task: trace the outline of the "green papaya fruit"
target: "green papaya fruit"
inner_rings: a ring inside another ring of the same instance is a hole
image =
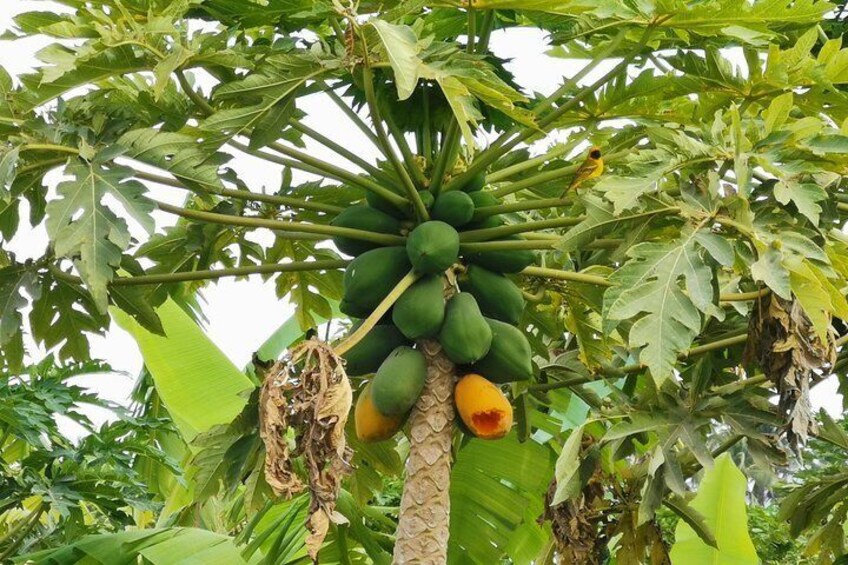
[[[418,193],[421,198],[423,202],[425,207],[429,210],[433,207],[434,201],[435,199],[432,193],[428,190],[423,190],[418,192]]]
[[[521,271],[536,261],[536,255],[532,250],[520,249],[514,250],[488,251],[472,253],[466,257],[469,262],[477,264],[495,272],[504,273],[516,273]],[[500,241],[524,241],[516,236],[509,236]]]
[[[525,300],[519,287],[512,281],[503,275],[472,264],[460,279],[460,288],[464,291],[469,292],[475,297],[482,313],[486,316],[511,324],[517,324],[524,310]]]
[[[349,301],[343,298],[340,302],[339,307],[340,311],[352,318],[367,318],[373,310],[366,307],[359,303]]]
[[[471,193],[482,190],[486,183],[486,173],[482,171],[477,173],[469,179],[461,189],[463,192]]]
[[[456,227],[466,224],[471,220],[474,212],[474,203],[470,196],[463,192],[454,191],[441,194],[436,198],[433,206],[431,215],[433,219],[442,221]]]
[[[444,320],[445,311],[444,288],[444,278],[440,275],[430,275],[419,280],[403,293],[393,307],[392,320],[403,335],[412,340],[433,336],[437,334]]]
[[[419,225],[408,235],[406,246],[409,259],[416,271],[423,274],[432,274],[444,271],[457,261],[459,250],[459,236],[455,229],[447,223],[439,221],[428,221]]]
[[[408,207],[399,207],[370,190],[366,192],[366,201],[370,207],[374,208],[395,218],[401,220],[410,218],[412,210]]]
[[[452,297],[446,306],[445,319],[439,334],[439,340],[448,358],[456,364],[466,364],[473,363],[481,359],[488,353],[492,340],[492,331],[482,314],[476,301],[470,293],[460,292]]]
[[[491,330],[493,336],[491,346],[486,356],[474,364],[474,370],[492,382],[499,384],[516,381],[529,380],[533,377],[532,356],[531,347],[523,332],[514,326],[494,319],[487,318],[485,319]]]
[[[423,353],[407,346],[400,346],[393,350],[386,358],[378,369],[371,383],[371,398],[378,412],[386,416],[399,416],[404,414],[412,408],[420,395],[425,383],[427,370],[427,363]]]
[[[506,224],[501,215],[491,215],[479,221],[469,223],[463,226],[463,231],[468,231],[498,227]]]
[[[338,214],[330,223],[333,226],[365,230],[373,232],[389,234],[400,234],[400,224],[398,220],[387,214],[371,207],[364,205],[358,205],[347,208]],[[357,256],[380,245],[347,237],[338,236],[333,238],[336,247],[342,252],[348,255]]]
[[[500,204],[500,200],[495,195],[490,192],[485,192],[479,191],[468,194],[477,209],[478,208],[493,206]]]
[[[346,268],[343,279],[344,287],[344,295],[340,307],[343,312],[351,316],[362,318],[367,317],[394,287],[409,271],[411,267],[404,247],[382,247],[365,252],[354,259]]]
[[[346,373],[350,376],[357,376],[375,372],[386,358],[395,348],[408,343],[405,337],[394,325],[387,324],[385,325],[378,325],[371,329],[366,336],[347,352],[343,356],[346,362],[345,367]],[[361,320],[351,327],[351,334],[362,324]]]
[[[476,219],[472,216],[472,221],[463,227],[463,231],[467,231],[479,229],[484,229],[498,227],[504,224],[502,216],[497,214],[488,216],[482,219]],[[500,200],[490,192],[477,191],[469,194],[475,206],[475,212],[481,208],[493,206],[500,204]]]

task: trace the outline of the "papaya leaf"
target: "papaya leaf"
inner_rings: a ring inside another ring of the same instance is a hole
[[[406,100],[411,96],[419,80],[422,61],[419,56],[420,50],[418,38],[413,29],[408,26],[391,24],[381,20],[375,19],[370,22],[378,34],[385,47],[385,51],[394,72],[399,101]]]
[[[272,113],[279,113],[281,107],[294,106],[293,98],[311,80],[317,79],[330,70],[314,57],[290,54],[279,54],[268,57],[261,66],[243,80],[225,84],[216,90],[213,98],[217,100],[238,102],[238,107],[220,109],[199,124],[202,129],[219,134],[218,142],[223,142],[243,133],[247,133],[264,123],[265,127],[259,130],[269,130],[267,123],[263,121]],[[271,140],[273,136],[267,134],[262,136],[261,140],[253,141],[252,146],[256,148]]]
[[[151,213],[155,207],[152,201],[147,198],[145,186],[132,179],[133,171],[127,167],[115,166],[105,167],[95,162],[86,163],[76,162],[67,166],[65,172],[73,178],[56,186],[59,198],[47,204],[47,231],[58,257],[72,258],[101,312],[105,312],[108,304],[106,288],[121,260],[122,253],[130,245],[130,236],[127,224],[102,202],[107,195],[117,200],[126,212],[149,232],[153,232],[154,222]]]
[[[671,375],[678,355],[690,347],[692,340],[700,332],[701,312],[721,318],[722,314],[715,304],[711,270],[706,264],[696,238],[697,230],[688,229],[675,241],[667,243],[640,243],[628,251],[629,260],[609,278],[616,285],[605,294],[606,329],[611,330],[619,320],[636,319],[628,334],[631,347],[641,348],[640,359],[649,369],[659,385]],[[681,286],[681,281],[685,281],[686,293]]]
[[[153,377],[156,389],[184,439],[189,442],[198,434],[206,431],[214,426],[231,422],[242,410],[246,402],[243,394],[255,386],[209,339],[197,325],[175,302],[168,300],[156,310],[166,334],[162,336],[151,333],[122,311],[113,308],[112,314],[117,323],[132,335],[138,344],[146,365]]]
[[[712,547],[705,542],[686,521],[679,522],[675,534],[675,541],[670,554],[673,565],[681,564],[694,565],[708,564],[745,565],[755,565],[760,562],[747,528],[746,494],[747,482],[745,477],[734,464],[729,454],[725,453],[718,457],[713,468],[706,472],[696,495],[690,505],[703,516],[705,524],[714,535],[717,547]]]
[[[202,194],[210,190],[214,191],[223,187],[218,172],[218,165],[224,162],[225,157],[220,153],[211,158],[207,153],[203,144],[187,134],[174,132],[161,132],[154,129],[138,129],[127,132],[117,142],[127,148],[126,156],[167,171],[196,191]]]
[[[60,279],[47,276],[42,279],[42,287],[34,299],[30,320],[33,336],[38,343],[50,350],[59,346],[58,356],[60,360],[72,359],[82,361],[89,359],[89,350],[88,335],[102,335],[109,323],[109,317],[99,311],[91,296],[82,286]],[[149,322],[155,327],[158,320]]]
[[[562,449],[556,463],[555,476],[557,486],[551,505],[557,505],[578,495],[582,486],[579,479],[580,453],[583,434],[583,426],[579,426],[571,432]]]
[[[535,521],[542,512],[542,500],[550,479],[550,468],[553,463],[551,451],[533,441],[519,443],[513,433],[496,442],[472,439],[459,451],[451,476],[450,496],[451,500],[450,534],[448,550],[448,564],[473,563],[493,563],[511,548],[514,535],[526,535],[518,528],[523,524],[538,529]]]
[[[38,289],[35,285],[35,277],[30,271],[18,265],[0,268],[0,350],[5,364],[14,369],[19,369],[23,363],[24,348],[21,330],[23,326],[22,310],[28,305],[29,301],[24,293],[38,296]]]

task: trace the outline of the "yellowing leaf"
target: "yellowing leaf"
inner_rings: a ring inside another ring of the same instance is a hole
[[[787,92],[773,99],[768,108],[764,111],[763,116],[765,119],[765,132],[767,135],[784,124],[793,105],[794,96],[792,92]]]
[[[370,22],[378,34],[384,45],[386,53],[395,75],[395,79],[399,100],[406,100],[413,92],[418,82],[422,62],[418,55],[420,49],[418,45],[418,39],[413,29],[408,26],[391,24],[381,20],[375,19]]]
[[[747,530],[747,517],[745,497],[747,482],[745,477],[734,464],[729,454],[723,454],[716,459],[714,467],[706,472],[699,488],[698,493],[690,506],[699,512],[717,541],[717,548],[707,545],[685,521],[679,522],[675,534],[675,543],[670,553],[672,565],[758,565],[760,561]]]

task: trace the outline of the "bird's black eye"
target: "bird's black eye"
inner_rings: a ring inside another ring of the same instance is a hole
[[[601,156],[601,152],[599,149],[595,149],[590,152],[590,157],[594,159],[599,159]]]

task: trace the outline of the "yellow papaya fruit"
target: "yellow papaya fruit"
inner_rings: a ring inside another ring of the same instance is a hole
[[[503,437],[510,431],[513,421],[513,410],[509,401],[498,387],[480,375],[472,373],[464,376],[458,382],[455,389],[455,403],[459,414],[466,427],[477,437],[483,439],[498,439]]]
[[[405,419],[405,415],[388,417],[382,414],[376,409],[371,396],[371,384],[369,383],[361,392],[356,402],[354,414],[354,421],[357,438],[361,441],[367,443],[383,441],[395,435],[402,426]]]

